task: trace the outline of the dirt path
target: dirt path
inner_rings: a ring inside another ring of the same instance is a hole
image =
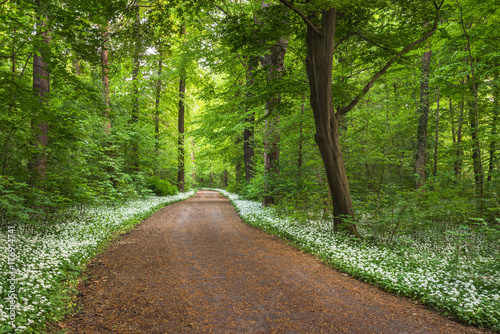
[[[336,333],[480,333],[478,329],[467,327],[441,317],[408,300],[387,294],[376,288],[332,270],[313,257],[298,251],[266,234],[242,223],[230,202],[217,192],[200,191],[196,196],[186,201],[174,204],[159,211],[117,242],[89,266],[93,278],[80,287],[79,305],[84,309],[60,325],[72,333]]]

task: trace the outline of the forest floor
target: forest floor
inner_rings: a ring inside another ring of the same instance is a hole
[[[314,257],[297,250],[274,237],[243,223],[229,201],[217,192],[199,191],[194,198],[165,207],[111,245],[107,250],[88,265],[87,278],[78,285],[78,300],[79,312],[52,327],[52,332],[63,331],[70,333],[351,333],[486,333],[479,329],[465,326],[427,309],[419,303],[387,293],[332,269]]]

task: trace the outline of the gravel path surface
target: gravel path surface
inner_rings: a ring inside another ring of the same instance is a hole
[[[479,329],[468,327],[442,317],[409,300],[388,294],[376,288],[333,270],[311,256],[301,252],[273,237],[243,223],[228,200],[216,192],[199,191],[194,198],[165,207],[112,245],[108,250],[89,265],[89,274],[92,278],[80,285],[78,303],[83,310],[57,325],[70,333],[312,333],[480,333]]]

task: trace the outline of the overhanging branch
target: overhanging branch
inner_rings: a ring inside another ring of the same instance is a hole
[[[309,20],[305,14],[290,3],[289,1],[285,0],[280,0],[281,4],[282,3],[298,14],[310,28],[314,30],[319,36],[322,36],[322,32]]]
[[[386,65],[378,72],[373,76],[371,80],[367,83],[360,94],[358,94],[350,104],[344,107],[339,108],[337,112],[337,117],[343,116],[345,114],[355,107],[360,100],[365,96],[377,80],[387,71],[389,67],[406,53],[412,49],[416,45],[426,40],[435,32],[437,28],[438,20],[436,20],[431,30],[426,34],[422,37],[408,45],[396,55],[388,61]]]

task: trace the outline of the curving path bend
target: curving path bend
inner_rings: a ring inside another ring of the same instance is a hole
[[[388,294],[374,287],[335,271],[324,265],[320,261],[285,244],[273,237],[242,222],[230,202],[217,192],[199,191],[193,198],[163,208],[112,245],[109,250],[89,264],[89,273],[92,278],[79,286],[78,304],[82,307],[81,311],[57,325],[71,333],[328,333],[482,333],[479,329],[468,327],[442,317],[409,300]]]

